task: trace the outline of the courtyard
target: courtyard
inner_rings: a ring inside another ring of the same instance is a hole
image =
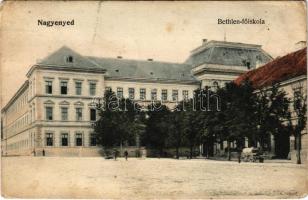
[[[286,162],[244,163],[198,159],[188,160],[160,159],[148,158],[144,159],[130,158],[126,161],[122,157],[117,160],[106,160],[100,157],[2,157],[2,196],[20,198],[84,198],[145,199],[162,198],[166,199],[183,198],[187,199],[204,198],[291,198],[302,197],[307,191],[307,166],[294,164]]]

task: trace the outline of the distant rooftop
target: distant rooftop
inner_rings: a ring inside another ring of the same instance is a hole
[[[208,64],[216,64],[232,66],[241,66],[245,67],[249,66],[249,68],[256,68],[260,64],[264,64],[272,60],[272,57],[261,48],[261,45],[240,43],[235,42],[219,41],[212,40],[208,41],[204,38],[202,45],[191,51],[191,56],[184,62],[191,65],[194,67],[207,63]]]
[[[256,88],[260,88],[268,86],[299,76],[307,74],[307,47],[297,51],[278,58],[259,68],[248,72],[238,77],[235,81],[235,83],[239,84],[243,82],[244,80],[248,80],[252,82],[253,86]]]

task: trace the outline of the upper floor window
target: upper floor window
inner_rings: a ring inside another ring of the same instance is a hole
[[[45,81],[45,93],[48,94],[52,94],[52,81]]]
[[[178,99],[178,90],[172,90],[172,99],[173,101],[177,101]]]
[[[183,100],[187,101],[188,99],[188,90],[183,90],[182,92],[183,96]]]
[[[129,93],[129,99],[135,99],[135,89],[134,88],[130,88],[128,89]]]
[[[62,133],[61,136],[61,146],[68,146],[68,133]]]
[[[151,100],[157,100],[157,89],[152,89],[151,92]]]
[[[82,133],[76,133],[76,139],[75,137],[76,145],[77,146],[82,146]]]
[[[213,84],[213,90],[216,91],[217,91],[217,90],[219,87],[219,85],[217,81],[214,81]]]
[[[90,95],[92,96],[96,95],[96,83],[90,83]]]
[[[111,87],[105,87],[105,91],[112,91]]]
[[[168,100],[167,99],[167,90],[165,89],[163,89],[161,94],[162,96],[161,97],[163,98],[160,98],[164,101]]]
[[[123,97],[123,88],[119,87],[117,89],[117,98],[122,99]]]
[[[66,58],[66,62],[69,63],[73,63],[74,59],[73,61],[73,56],[67,56]]]
[[[67,94],[67,81],[61,81],[60,84],[60,88],[61,94]]]
[[[53,146],[53,133],[46,133],[46,146]]]
[[[46,120],[53,120],[53,107],[45,107],[46,111]]]
[[[61,120],[68,120],[68,108],[66,107],[62,107],[61,110]]]
[[[82,91],[82,83],[80,82],[75,82],[75,85],[76,95],[81,95]]]
[[[82,119],[82,108],[76,108],[76,119],[77,121],[81,121]]]
[[[92,108],[90,110],[90,120],[92,121],[96,121],[96,109]]]
[[[140,100],[145,100],[146,98],[146,89],[145,88],[141,88],[140,91]]]

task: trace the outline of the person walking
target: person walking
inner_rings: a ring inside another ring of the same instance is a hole
[[[127,162],[128,157],[128,153],[126,149],[124,153],[124,155]]]
[[[118,150],[114,149],[114,158],[115,162],[117,158],[117,151]]]
[[[43,148],[42,153],[42,155],[45,156],[45,150]]]

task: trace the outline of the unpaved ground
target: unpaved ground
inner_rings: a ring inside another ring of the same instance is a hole
[[[302,196],[307,190],[307,168],[289,163],[243,163],[239,164],[235,162],[200,160],[147,159],[130,159],[126,162],[123,158],[116,161],[99,158],[86,158],[68,157],[64,158],[50,157],[4,157],[2,161],[2,195],[6,197],[41,198],[120,198],[124,199],[151,198],[247,198],[293,198]]]

